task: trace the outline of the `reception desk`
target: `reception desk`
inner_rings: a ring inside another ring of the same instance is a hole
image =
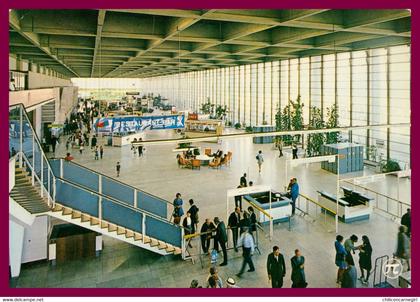
[[[291,200],[278,192],[271,192],[271,208],[270,210],[269,196],[269,192],[265,192],[261,193],[255,193],[243,196],[243,198],[261,208],[266,212],[273,217],[273,222],[283,222],[288,221],[292,213]],[[257,217],[257,221],[262,224],[269,224],[269,218],[260,211],[256,212]]]
[[[369,218],[372,213],[372,199],[355,192],[354,192],[358,194],[348,195],[348,192],[354,193],[350,190],[344,188],[345,196],[339,198],[338,207],[338,218],[346,223],[349,223],[354,221],[365,220],[369,219]],[[331,214],[335,212],[337,207],[336,200],[336,196],[324,191],[318,191],[318,203],[325,208],[324,210]],[[357,200],[353,198],[358,195],[361,197]]]
[[[137,141],[144,136],[144,133],[140,132],[137,133],[130,134],[124,135],[116,135],[112,136],[112,146],[115,146],[120,147],[126,145],[130,145],[136,137]]]

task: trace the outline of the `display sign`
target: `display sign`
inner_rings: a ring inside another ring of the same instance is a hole
[[[188,113],[188,120],[198,120],[198,114],[196,113]]]
[[[168,116],[120,116],[112,117],[100,118],[95,121],[94,126],[96,132],[105,133],[117,133],[136,132],[143,131],[147,129],[153,130],[166,129],[181,129],[185,127],[185,117],[182,115],[172,115]]]

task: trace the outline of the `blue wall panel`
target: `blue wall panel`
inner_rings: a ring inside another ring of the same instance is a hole
[[[127,228],[142,233],[142,214],[126,207],[117,204],[110,201],[106,199],[102,199],[102,218],[107,221]]]
[[[61,204],[94,216],[98,218],[98,197],[90,192],[74,187],[71,185],[63,182],[57,179],[56,184],[56,191],[57,189],[56,197],[56,201]]]
[[[156,197],[154,197],[150,195],[143,192],[137,192],[137,207],[144,210],[155,214],[166,219],[168,217],[167,214],[167,203]]]
[[[99,176],[96,174],[88,170],[73,164],[71,162],[63,161],[63,178],[72,182],[79,184],[92,190],[97,192],[99,188]]]
[[[131,205],[134,205],[134,189],[131,188],[113,180],[107,177],[102,176],[102,194],[112,197],[118,200]]]
[[[182,229],[175,225],[170,223],[166,223],[157,219],[150,217],[146,217],[146,235],[156,239],[158,239],[178,247],[181,247],[181,235]]]

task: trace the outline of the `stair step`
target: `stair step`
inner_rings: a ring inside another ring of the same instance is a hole
[[[122,235],[126,233],[126,229],[122,227],[119,227],[118,225],[117,230],[117,235]]]
[[[76,219],[81,218],[82,214],[80,211],[74,210],[73,209],[72,215],[72,219]]]
[[[151,242],[151,238],[147,236],[144,236],[144,243],[150,243]]]
[[[153,246],[158,246],[159,244],[158,240],[154,239],[151,239],[150,246],[155,247]]]
[[[126,230],[125,236],[127,237],[125,238],[130,238],[134,237],[134,232],[130,230]]]
[[[109,224],[109,223],[105,221],[101,221],[101,228],[108,228]]]
[[[176,251],[175,250],[175,248],[171,245],[168,244],[165,250],[169,253]]]
[[[109,232],[113,232],[117,230],[117,226],[115,224],[111,224],[111,222],[108,226],[108,230]]]
[[[95,218],[96,217],[91,217],[90,222],[91,225],[98,225],[99,223],[99,219]]]
[[[56,203],[54,208],[53,211],[54,212],[59,212],[63,210],[63,206],[60,204]]]
[[[73,211],[72,209],[67,207],[63,207],[63,213],[62,211],[63,215],[71,215]]]
[[[159,245],[158,243],[158,248],[161,249],[166,249],[167,248],[167,244],[166,243],[162,241],[158,241]]]
[[[91,216],[87,214],[84,214],[84,212],[81,216],[81,221],[84,222],[89,222],[91,220]]]
[[[176,247],[174,247],[174,252],[173,253],[174,255],[178,255],[182,253],[182,250],[180,248]]]
[[[137,241],[142,240],[142,234],[135,232],[134,233],[134,240]]]

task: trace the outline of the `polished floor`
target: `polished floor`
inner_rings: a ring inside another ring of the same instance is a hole
[[[144,157],[140,158],[131,151],[129,145],[122,148],[106,146],[103,160],[94,160],[94,154],[87,148],[81,156],[77,150],[72,151],[75,161],[93,169],[114,177],[116,176],[115,165],[117,161],[121,161],[121,173],[120,180],[171,201],[177,192],[183,193],[184,209],[189,209],[185,204],[192,197],[200,209],[200,221],[218,216],[226,220],[226,191],[237,186],[241,175],[246,172],[254,184],[270,185],[273,189],[282,190],[291,176],[298,178],[301,193],[317,200],[317,189],[336,193],[336,175],[320,169],[320,164],[312,164],[299,166],[285,172],[286,158],[279,158],[272,145],[255,145],[250,138],[223,140],[221,144],[211,143],[198,143],[202,150],[207,147],[234,152],[231,166],[217,170],[203,167],[199,170],[179,169],[175,159],[174,144],[152,145],[146,147]],[[10,287],[189,287],[191,279],[197,279],[201,285],[205,285],[210,265],[208,257],[198,255],[198,242],[193,242],[194,263],[182,261],[179,256],[169,256],[163,257],[116,240],[105,238],[103,253],[95,259],[69,262],[61,265],[52,266],[44,262],[22,266],[21,276],[10,281]],[[285,257],[288,271],[284,281],[284,287],[290,287],[290,262],[294,249],[299,248],[306,259],[305,269],[309,287],[335,287],[336,269],[334,262],[335,227],[333,218],[322,214],[314,206],[310,204],[311,217],[294,216],[289,231],[287,223],[275,224],[273,241],[268,238],[268,227],[259,236],[259,247],[261,254],[256,253],[253,258],[257,270],[252,273],[245,273],[239,280],[235,275],[240,269],[242,262],[241,253],[236,253],[231,249],[228,254],[229,266],[219,268],[219,274],[224,281],[230,276],[234,277],[240,287],[269,287],[265,265],[267,256],[271,251],[272,245],[278,245]],[[398,223],[380,211],[376,211],[370,220],[357,222],[349,224],[339,223],[339,233],[346,238],[353,234],[370,236],[373,248],[373,259],[383,255],[390,255],[395,251]],[[383,181],[364,185],[386,195],[410,202],[410,179],[401,179],[398,191],[396,177],[390,176]],[[167,129],[146,134],[148,138],[165,138],[175,136]],[[261,149],[264,155],[264,163],[260,175],[254,155]],[[348,174],[340,177],[345,178],[373,174],[369,169],[363,172]],[[63,142],[56,152],[55,157],[64,156],[66,152]],[[306,202],[301,199],[301,207],[306,209]],[[373,273],[368,286],[372,287]],[[229,205],[229,212],[233,207],[232,200]],[[359,283],[358,287],[367,287]]]

